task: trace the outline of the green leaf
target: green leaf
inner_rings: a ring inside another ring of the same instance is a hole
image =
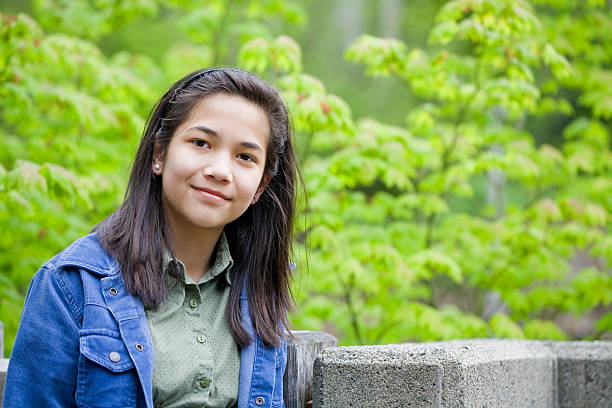
[[[551,44],[545,44],[543,51],[543,59],[544,63],[550,66],[551,70],[557,79],[563,80],[568,78],[573,75],[573,71],[571,66],[567,60],[560,54],[559,54]]]
[[[426,251],[421,251],[411,256],[407,259],[407,264],[412,268],[419,271],[422,276],[427,277],[439,274],[444,274],[451,278],[454,281],[458,283],[463,280],[462,271],[460,266],[455,260],[448,256],[435,250],[424,250]]]
[[[9,205],[19,209],[23,213],[30,215],[34,214],[34,210],[32,204],[21,194],[17,190],[12,190],[8,192],[6,199]]]
[[[15,167],[8,172],[6,177],[8,190],[15,189],[22,192],[47,191],[47,182],[44,177],[40,173],[40,166],[32,162],[25,160],[18,160],[15,165]]]
[[[49,187],[49,191],[57,198],[64,198],[69,202],[73,202],[79,189],[78,183],[75,176],[70,172],[64,168],[58,165],[50,163],[45,163],[41,168],[40,172],[42,176],[44,176]]]
[[[597,325],[597,329],[601,332],[606,332],[604,331],[612,332],[612,312],[611,312],[604,315],[598,320]]]
[[[367,67],[366,72],[371,75],[376,76],[385,76],[402,69],[403,61],[406,56],[407,46],[402,42],[395,39],[388,39],[378,38],[368,35],[362,35],[353,42],[346,51],[345,57],[349,60],[362,63]]]
[[[238,61],[240,66],[247,70],[254,71],[260,73],[264,72],[268,66],[269,62],[268,56],[270,47],[269,43],[264,38],[255,38],[244,44],[240,49],[238,56]]]
[[[274,40],[270,47],[271,57],[276,68],[277,66],[277,71],[287,73],[298,72],[302,69],[301,60],[302,56],[300,47],[293,39],[285,35],[281,35]]]
[[[430,34],[428,41],[433,44],[438,44],[445,45],[449,43],[455,36],[458,32],[459,28],[458,24],[454,21],[450,21],[446,20],[448,21],[443,21],[434,26]]]
[[[519,325],[512,320],[506,315],[502,314],[495,314],[489,319],[488,326],[493,336],[501,338],[513,338],[524,339],[525,335],[523,331]]]
[[[563,332],[554,322],[535,319],[529,321],[525,323],[523,330],[526,338],[530,339],[545,340],[567,340],[567,336]]]

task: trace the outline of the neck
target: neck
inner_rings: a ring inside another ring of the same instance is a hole
[[[172,233],[174,255],[184,263],[187,275],[196,283],[202,278],[212,265],[213,260],[212,258],[214,249],[223,230],[223,226],[216,228],[201,228],[180,221],[169,217]]]

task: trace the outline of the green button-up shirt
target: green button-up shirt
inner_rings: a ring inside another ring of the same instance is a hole
[[[178,259],[167,258],[165,269],[173,267],[179,268],[182,281],[178,281],[166,272],[164,277],[169,296],[158,310],[146,309],[147,320],[153,341],[154,351],[153,392],[154,406],[159,407],[231,407],[236,405],[238,395],[240,360],[240,352],[231,334],[225,315],[225,311],[229,296],[230,270],[233,263],[225,236],[222,234],[217,245],[214,264],[197,283],[187,276],[184,264]],[[229,283],[219,290],[217,284],[219,279],[224,279]]]

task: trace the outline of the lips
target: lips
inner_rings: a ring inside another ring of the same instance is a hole
[[[204,197],[216,200],[229,200],[229,197],[228,197],[221,192],[220,191],[204,187],[197,187],[193,186],[194,189],[200,193]]]

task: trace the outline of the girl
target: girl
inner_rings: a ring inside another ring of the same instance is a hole
[[[289,259],[295,202],[296,161],[291,140],[287,110],[276,89],[254,75],[237,69],[216,68],[193,72],[174,84],[161,98],[150,117],[133,164],[125,200],[119,208],[87,235],[44,264],[30,284],[8,369],[3,407],[230,407],[283,407],[282,383],[286,362],[285,326],[292,301],[289,285]]]

